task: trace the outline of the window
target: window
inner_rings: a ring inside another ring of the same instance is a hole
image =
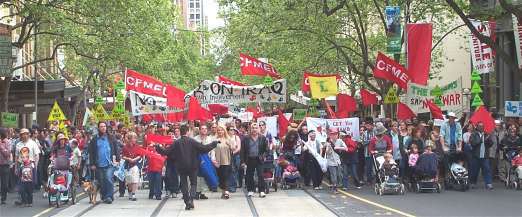
[[[194,8],[194,3],[191,2],[189,5],[189,8]]]
[[[200,14],[196,14],[196,19],[199,20],[200,18]]]
[[[196,2],[195,6],[196,4],[196,8],[200,8],[200,3],[198,2]]]
[[[190,19],[193,20],[194,18],[194,14],[190,14]]]

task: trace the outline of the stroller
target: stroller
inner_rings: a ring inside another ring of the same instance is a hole
[[[419,160],[416,165],[413,169],[412,183],[410,185],[415,186],[414,189],[417,193],[426,192],[434,192],[441,193],[442,189],[442,187],[440,183],[438,183],[437,177],[436,172],[437,174],[437,170],[433,171],[422,171],[425,170],[421,168],[425,165],[421,166],[422,161],[421,163],[420,159],[422,158],[419,158]],[[437,167],[438,163],[437,163],[435,167]]]
[[[276,153],[272,153],[274,154],[269,154],[264,160],[262,166],[262,172],[264,180],[266,184],[265,191],[266,194],[269,194],[270,190],[268,189],[273,188],[276,193],[278,189],[278,184],[277,182],[278,176],[276,172],[276,166],[275,161],[276,157]]]
[[[462,154],[452,154],[451,156],[450,154],[449,165],[446,166],[449,170],[449,174],[446,178],[445,183],[446,188],[451,189],[459,190],[464,192],[465,191],[469,190],[469,184],[468,171],[462,165],[458,164],[459,161],[464,162],[466,157]]]
[[[511,165],[508,167],[507,178],[506,176],[505,186],[508,188],[512,188],[518,190],[518,189],[522,189],[522,181],[516,172],[516,167]],[[511,164],[512,159],[517,155],[517,151],[515,149],[511,149],[505,148],[504,152],[505,154],[504,159],[508,160]]]
[[[377,171],[376,176],[376,182],[374,186],[374,190],[376,194],[380,195],[389,194],[398,194],[405,195],[405,186],[400,182],[398,177],[399,175],[399,170],[397,165],[391,168],[380,168],[385,161],[384,157],[384,153],[380,153],[372,155],[374,164],[375,171]]]
[[[48,188],[46,189],[48,194],[48,200],[49,206],[55,205],[57,208],[60,207],[61,203],[65,204],[71,201],[72,205],[76,203],[76,190],[75,186],[72,186],[72,179],[73,179],[71,170],[55,170],[51,163],[50,168],[50,175],[48,179]]]
[[[301,175],[297,168],[297,165],[296,165],[289,160],[288,161],[286,156],[280,156],[278,160],[278,165],[281,167],[282,171],[282,189],[299,188],[301,188],[299,181],[301,177]]]

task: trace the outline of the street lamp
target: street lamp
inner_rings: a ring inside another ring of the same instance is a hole
[[[465,88],[462,90],[462,94],[465,99],[465,102],[464,100],[462,107],[463,105],[463,112],[470,112],[470,106],[471,96],[471,92],[469,88]]]

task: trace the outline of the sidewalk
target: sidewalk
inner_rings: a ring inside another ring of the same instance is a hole
[[[137,193],[138,201],[129,201],[127,197],[121,198],[117,198],[111,205],[100,203],[95,206],[90,205],[87,198],[82,200],[77,204],[62,211],[54,216],[61,217],[81,216],[86,217],[121,216],[128,217],[148,216],[157,217],[170,217],[174,216],[183,217],[241,217],[245,216],[276,217],[314,217],[318,216],[325,217],[334,217],[335,215],[322,205],[302,190],[290,190],[286,191],[272,192],[265,198],[253,197],[250,204],[248,198],[240,191],[232,194],[230,200],[224,200],[220,199],[221,193],[207,193],[209,200],[195,200],[195,210],[184,211],[185,206],[180,195],[176,198],[165,199],[161,201],[153,200],[148,200],[148,190],[141,190]]]

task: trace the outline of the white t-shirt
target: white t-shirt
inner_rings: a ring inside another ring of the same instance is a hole
[[[37,143],[31,139],[30,139],[25,143],[21,141],[16,144],[16,153],[15,153],[18,158],[18,162],[22,162],[22,158],[20,156],[21,153],[20,152],[23,147],[27,147],[29,151],[29,158],[31,161],[35,161],[35,158],[41,153],[40,150],[40,149]]]

